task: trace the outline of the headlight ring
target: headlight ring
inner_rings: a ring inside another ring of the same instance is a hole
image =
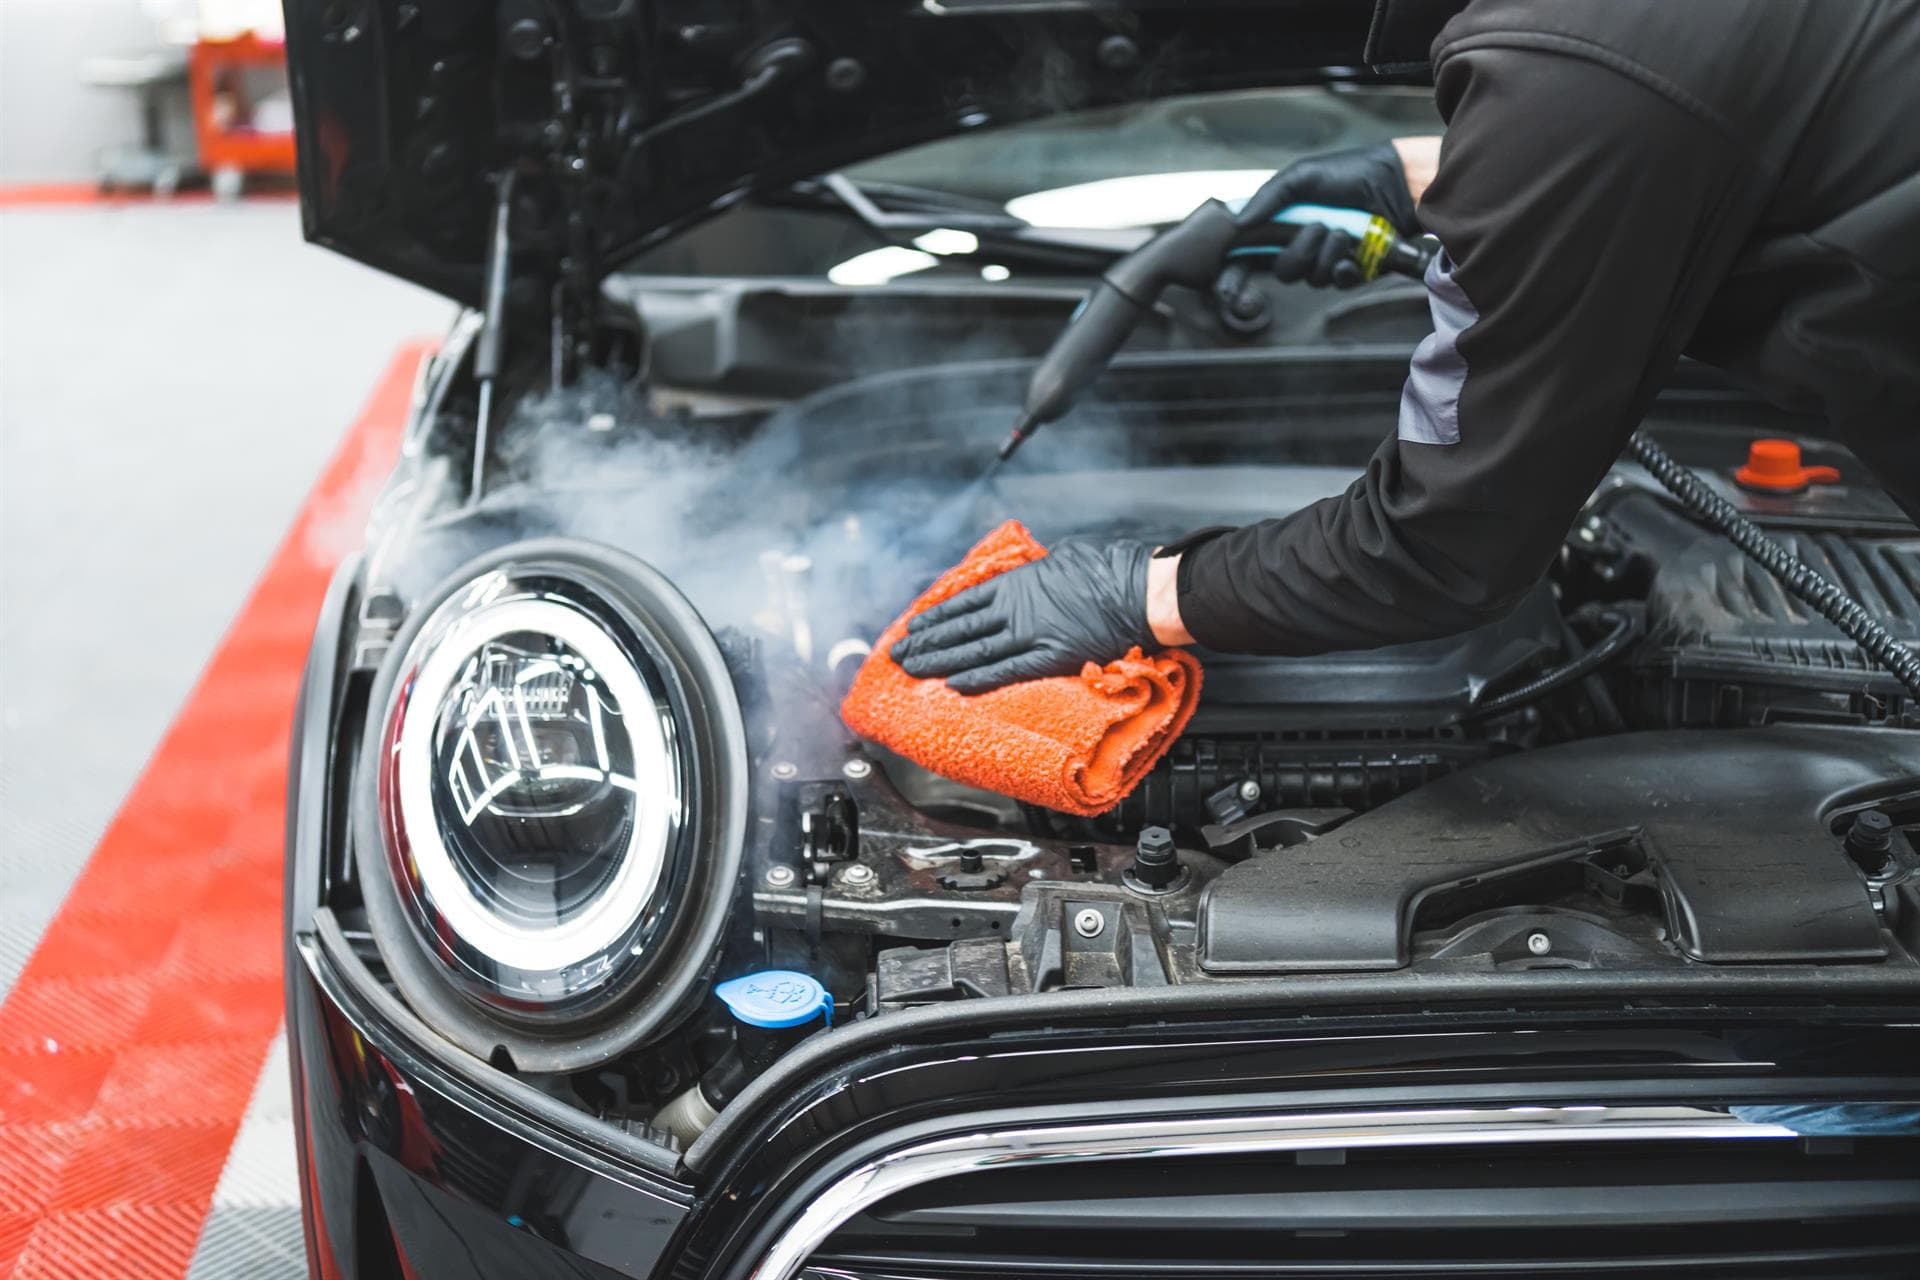
[[[506,547],[464,568],[415,609],[375,682],[355,808],[355,854],[376,944],[403,993],[436,1027],[486,1057],[504,1048],[522,1068],[560,1070],[596,1062],[660,1029],[692,997],[724,923],[745,835],[745,747],[738,706],[717,647],[696,613],[662,576],[623,553],[568,540],[545,539]]]

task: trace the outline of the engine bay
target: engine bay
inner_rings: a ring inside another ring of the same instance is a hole
[[[384,500],[358,623],[358,649],[371,664],[413,604],[480,550],[553,534],[605,544],[647,562],[686,595],[717,639],[746,733],[744,869],[712,975],[791,969],[824,985],[838,1023],[929,1005],[1075,989],[1199,988],[1312,974],[1398,980],[1558,969],[1634,977],[1765,964],[1825,975],[1838,966],[1919,971],[1920,709],[1829,625],[1781,594],[1731,546],[1684,514],[1629,462],[1617,465],[1574,528],[1557,567],[1506,617],[1443,640],[1303,659],[1202,654],[1206,693],[1190,726],[1132,795],[1097,818],[1070,817],[945,780],[851,734],[838,705],[873,640],[915,593],[1001,520],[1023,519],[1042,542],[1100,531],[1164,541],[1198,527],[1280,516],[1344,488],[1375,446],[1379,406],[1404,364],[1383,358],[1250,359],[1154,358],[1115,368],[1104,399],[1056,426],[991,486],[973,479],[1005,421],[1019,365],[960,366],[854,381],[775,412],[690,427],[610,384],[523,404],[497,443],[508,474],[473,508],[433,500],[465,470],[458,456],[433,460]],[[1920,639],[1920,536],[1885,496],[1857,482],[1784,497],[1743,493],[1728,474],[1751,436],[1714,421],[1761,411],[1700,391],[1657,408],[1648,425],[1709,475],[1717,490],[1856,593],[1900,636]],[[700,1127],[668,1109],[696,1079],[742,1080],[726,1014],[710,1000],[688,1004],[677,1035],[548,1082],[583,1107],[671,1130],[684,1142]],[[1860,476],[1838,449],[1807,439],[1806,448]]]
[[[1292,659],[1205,654],[1206,696],[1186,733],[1133,795],[1099,818],[1075,818],[956,785],[835,730],[844,665],[797,662],[797,646],[764,645],[761,715],[770,730],[753,855],[755,912],[776,963],[805,968],[835,933],[875,948],[865,999],[873,1012],[971,996],[1228,980],[1254,974],[1886,962],[1887,887],[1915,857],[1904,833],[1920,812],[1900,789],[1920,765],[1904,690],[1731,546],[1687,517],[1630,465],[1621,465],[1571,534],[1561,565],[1504,617],[1454,637],[1352,653]],[[1345,486],[1354,472],[1331,461],[1274,466],[1227,460],[1012,478],[975,501],[966,529],[1033,512],[1041,538],[1099,530],[1166,539],[1193,527],[1284,514]],[[1746,494],[1727,479],[1724,493],[1782,529],[1787,544],[1864,598],[1904,637],[1920,639],[1920,539],[1881,495],[1820,490],[1789,498]],[[1847,851],[1852,820],[1868,808],[1888,813],[1901,837],[1885,856]],[[1608,656],[1595,673],[1527,699],[1512,691],[1586,656]]]

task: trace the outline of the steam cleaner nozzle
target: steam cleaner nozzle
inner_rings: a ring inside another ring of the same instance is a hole
[[[999,452],[1005,460],[1040,426],[1065,415],[1077,395],[1103,371],[1171,283],[1200,288],[1215,275],[1239,229],[1230,210],[1217,200],[1208,200],[1191,216],[1114,263],[1085,299],[1034,372],[1028,387],[1022,420]]]
[[[1038,425],[1034,415],[1028,413],[1023,415],[1017,424],[999,448],[997,454],[997,461],[1006,462],[1030,436]]]
[[[1362,211],[1295,204],[1268,211],[1268,204],[1258,204],[1238,215],[1219,200],[1208,200],[1186,218],[1112,264],[1078,309],[1032,375],[1021,421],[998,454],[1004,461],[1041,425],[1065,415],[1079,393],[1096,379],[1170,286],[1205,290],[1215,282],[1231,256],[1272,252],[1290,241],[1301,225],[1319,223],[1350,234],[1356,242],[1355,262],[1368,281],[1384,270],[1419,277],[1436,248],[1431,241],[1402,239],[1385,220]]]

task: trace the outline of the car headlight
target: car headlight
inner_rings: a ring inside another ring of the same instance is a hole
[[[647,656],[609,609],[566,580],[530,579],[497,569],[445,603],[416,640],[387,720],[388,746],[381,764],[381,801],[391,866],[422,944],[441,951],[452,969],[479,998],[522,1013],[564,1004],[615,980],[623,963],[643,950],[670,853],[679,839],[687,771],[662,682]]]
[[[508,548],[469,568],[431,599],[396,644],[373,703],[374,847],[356,850],[376,940],[404,994],[438,1027],[489,1056],[502,1047],[524,1068],[573,1057],[584,1027],[604,1026],[588,1062],[642,1038],[687,994],[663,977],[698,971],[716,940],[740,857],[744,739],[718,650],[689,605],[656,572],[617,553],[576,543],[545,541]]]

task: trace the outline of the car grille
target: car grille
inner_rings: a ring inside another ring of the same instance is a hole
[[[845,1222],[809,1259],[811,1280],[950,1280],[1023,1277],[1381,1277],[1528,1276],[1876,1276],[1920,1274],[1920,1149],[1911,1137],[1747,1142],[1667,1141],[1333,1150],[1018,1167],[962,1174],[899,1192]]]

